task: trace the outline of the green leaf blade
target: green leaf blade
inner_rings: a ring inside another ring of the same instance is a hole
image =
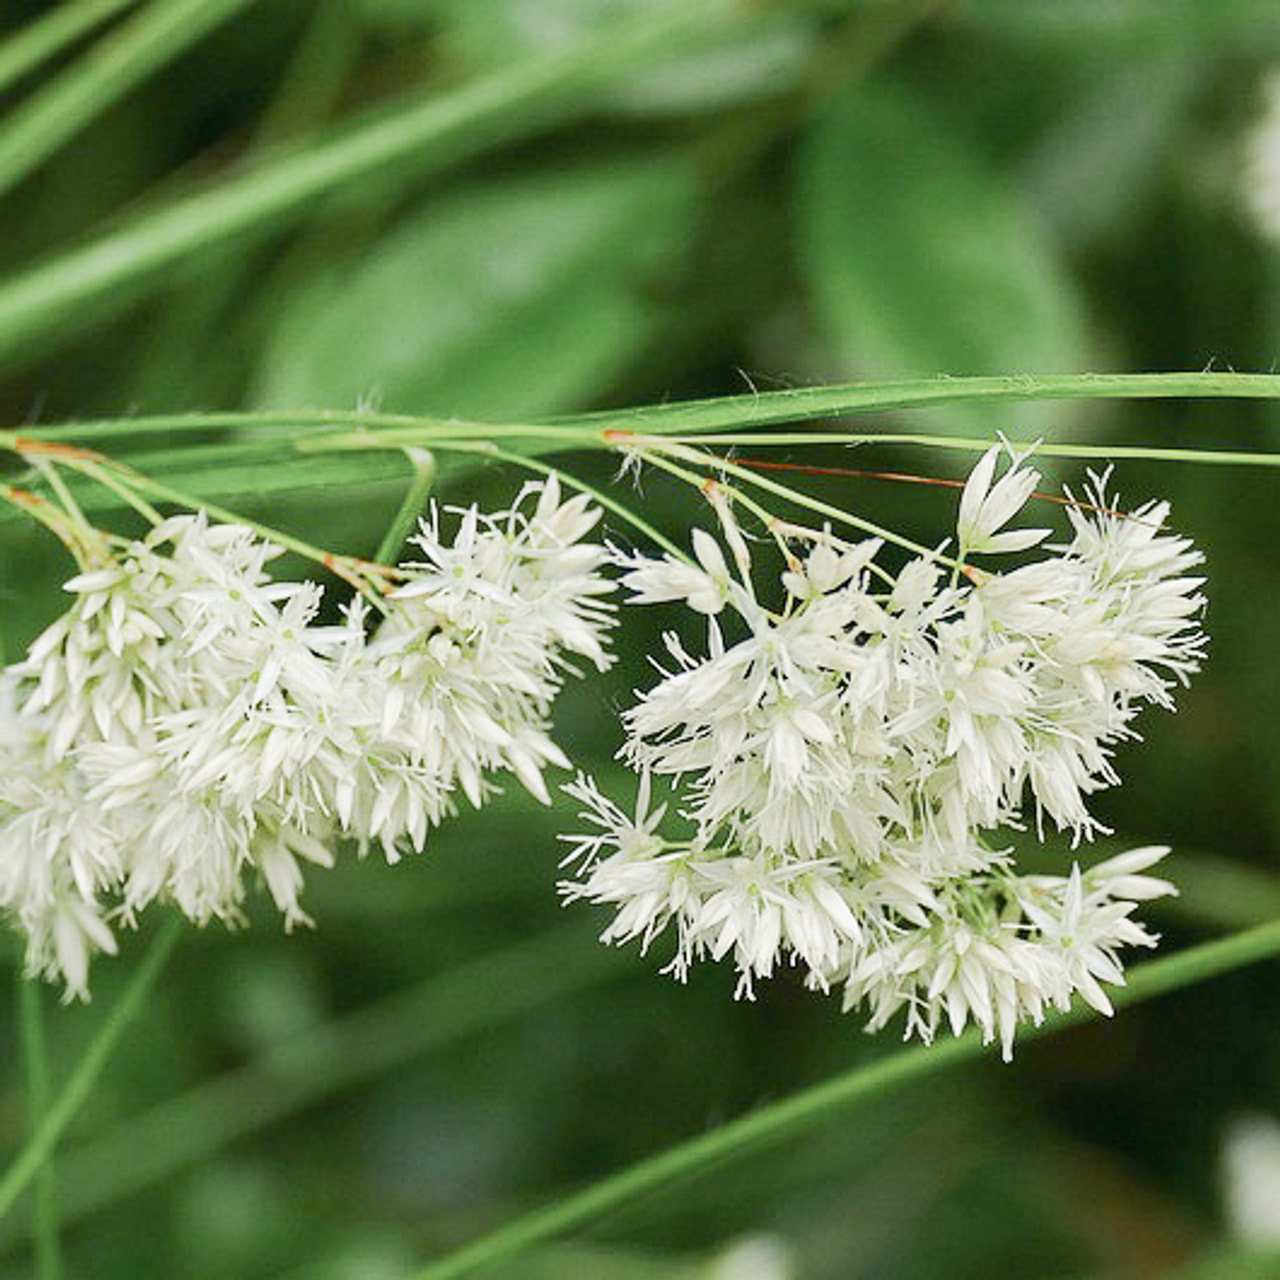
[[[801,259],[814,309],[833,357],[842,370],[874,378],[1058,372],[1086,363],[1082,310],[1069,279],[1027,211],[984,162],[917,103],[865,87],[837,102],[815,126],[801,164]],[[940,414],[952,429],[1016,428],[1028,415],[954,406]]]
[[[426,209],[375,249],[339,265],[284,315],[262,363],[258,399],[264,406],[351,405],[372,397],[387,409],[503,420],[557,412],[592,396],[651,338],[660,313],[645,297],[662,257],[678,250],[690,224],[693,206],[691,175],[682,163],[596,163],[546,175],[508,178],[471,187]]]

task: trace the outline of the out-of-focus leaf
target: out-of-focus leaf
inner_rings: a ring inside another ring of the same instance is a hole
[[[372,27],[396,34],[403,34],[434,29],[448,9],[450,0],[352,0],[352,6],[362,19]]]
[[[798,84],[810,57],[814,32],[789,14],[786,20],[747,34],[733,34],[707,49],[676,57],[619,82],[613,100],[619,110],[640,115],[656,115],[718,110],[788,91]]]
[[[715,110],[788,90],[798,81],[812,49],[816,28],[810,16],[796,13],[762,13],[748,25],[730,30],[694,50],[673,44],[670,55],[617,81],[610,101],[615,110],[641,115],[657,115]],[[437,0],[436,11],[444,14],[446,38],[467,67],[493,69],[510,62],[555,53],[598,34],[636,10],[635,0],[487,0],[483,5],[467,0]]]
[[[1051,41],[1070,53],[1096,52],[1105,47],[1124,49],[1141,56],[1160,50],[1182,49],[1202,56],[1207,52],[1222,54],[1234,51],[1257,55],[1270,43],[1272,55],[1280,48],[1280,12],[1272,0],[1133,0],[978,0],[965,0],[949,9],[950,19],[963,25],[972,24],[991,34],[1028,39],[1040,46]]]
[[[1118,68],[1107,62],[1100,67],[1089,91],[1071,102],[1031,154],[1025,171],[1030,193],[1044,217],[1060,236],[1073,243],[1087,241],[1128,223],[1146,187],[1165,165],[1178,125],[1200,79],[1198,66],[1185,56],[1144,60]]]
[[[647,284],[662,256],[678,252],[692,225],[692,174],[677,160],[588,166],[490,182],[429,205],[367,255],[338,264],[287,308],[263,359],[258,393],[262,404],[348,406],[372,397],[388,409],[502,419],[554,412],[591,398],[649,338],[660,313],[645,298]]]
[[[404,181],[552,125],[596,110],[616,77],[671,49],[708,38],[741,16],[735,0],[706,0],[698,6],[660,4],[557,56],[506,66],[489,76],[472,77],[446,92],[419,89],[318,138],[285,151],[201,192],[161,203],[107,234],[43,262],[0,285],[0,358],[30,362],[39,343],[59,343],[108,313],[118,312],[160,280],[166,267],[196,259],[239,234],[262,233],[304,213],[318,197],[347,192],[395,172]]]
[[[801,261],[811,300],[838,374],[880,377],[1062,371],[1086,365],[1081,307],[1071,282],[1033,218],[1002,178],[937,116],[903,98],[865,87],[834,102],[815,124],[801,160]],[[939,421],[955,426],[1016,429],[1023,424],[1044,425],[1045,413],[1022,405],[1003,412],[991,407],[950,406],[939,411]]]
[[[613,1247],[567,1242],[515,1259],[491,1271],[492,1280],[716,1280],[716,1276],[732,1273],[713,1273],[714,1261],[702,1265],[690,1257],[681,1257],[670,1252],[646,1252],[633,1248]],[[774,1274],[767,1273],[761,1273],[763,1280],[773,1280]],[[754,1273],[742,1272],[747,1277]]]

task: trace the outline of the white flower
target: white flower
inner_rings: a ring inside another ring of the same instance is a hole
[[[45,919],[27,922],[29,941],[27,968],[29,972],[48,977],[61,976],[65,983],[65,1000],[88,997],[87,979],[90,959],[96,950],[116,955],[117,945],[97,906],[74,895],[68,895],[59,899]]]
[[[781,581],[788,593],[802,600],[823,595],[835,591],[864,570],[884,546],[881,538],[868,539],[852,547],[847,547],[832,536],[828,528],[815,542],[803,562],[782,574]],[[695,540],[701,531],[695,531]]]
[[[1116,855],[1090,867],[1084,873],[1084,885],[1089,890],[1102,892],[1111,897],[1136,903],[1178,894],[1176,887],[1165,879],[1141,874],[1170,853],[1168,846],[1147,846]]]
[[[992,482],[1001,446],[993,446],[982,457],[972,471],[963,489],[957,522],[957,531],[962,559],[973,553],[993,554],[1026,550],[1044,540],[1052,531],[1048,529],[1033,529],[999,532],[1023,507],[1040,482],[1040,473],[1031,468],[1021,468],[1018,456],[1009,448],[1011,460],[1009,469],[993,486]]]
[[[631,603],[647,604],[681,600],[698,613],[716,615],[742,589],[735,586],[717,541],[703,530],[694,529],[693,546],[697,564],[689,564],[668,554],[659,562],[640,556],[628,556],[620,552],[614,552],[615,563],[628,570],[621,579],[621,585],[634,593]]]

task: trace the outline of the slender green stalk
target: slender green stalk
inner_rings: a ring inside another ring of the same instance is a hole
[[[435,462],[430,453],[415,449],[405,450],[413,469],[413,476],[394,518],[390,524],[373,557],[376,563],[388,564],[399,555],[401,549],[424,505],[434,482],[436,474]]]
[[[0,132],[0,192],[16,185],[99,114],[148,75],[252,0],[157,0],[111,34],[9,116]]]
[[[131,977],[129,983],[56,1099],[46,1112],[41,1123],[0,1179],[0,1218],[7,1214],[16,1199],[48,1160],[60,1136],[85,1101],[121,1037],[144,1003],[171,952],[183,922],[175,916],[164,924]]]
[[[546,475],[557,475],[563,483],[588,494],[602,507],[610,511],[640,531],[650,540],[676,559],[691,564],[693,558],[626,504],[614,498],[606,491],[526,455],[508,452],[498,448],[489,448],[484,451],[487,456]]]
[[[151,211],[82,248],[62,254],[0,288],[0,362],[20,357],[35,336],[63,337],[131,301],[162,278],[164,269],[244,234],[269,230],[308,212],[319,197],[359,182],[396,163],[420,175],[573,116],[623,69],[633,70],[729,23],[753,21],[749,9],[729,0],[705,0],[699,4],[669,3],[617,24],[571,48],[510,66],[445,93],[417,94],[361,125],[260,163],[242,176]]]
[[[809,432],[775,431],[766,433],[714,432],[702,434],[678,435],[663,434],[662,439],[676,443],[692,443],[707,447],[790,447],[839,444],[860,445],[893,444],[963,452],[982,452],[999,442],[995,438],[944,436],[906,432]],[[1127,459],[1204,465],[1273,467],[1280,466],[1280,452],[1209,450],[1179,447],[1057,442],[1043,439],[1035,444],[1034,456],[1086,459]]]
[[[8,89],[43,63],[55,57],[98,26],[137,3],[137,0],[80,0],[76,2],[61,4],[46,15],[30,23],[0,45],[0,92]]]
[[[840,444],[859,445],[892,444],[962,452],[982,452],[998,442],[995,438],[946,436],[906,432],[809,432],[775,431],[765,433],[715,432],[701,434],[677,435],[663,434],[662,439],[677,443],[691,443],[706,447],[791,447]],[[1035,444],[1034,456],[1086,459],[1129,459],[1177,463],[1269,467],[1280,466],[1280,452],[1209,450],[1180,447],[1058,442],[1043,439]]]
[[[145,471],[175,468],[203,492],[232,489],[261,493],[318,482],[295,473],[287,459],[350,455],[372,458],[378,453],[420,447],[493,452],[495,440],[529,441],[526,452],[552,452],[564,448],[626,450],[638,424],[676,445],[695,441],[702,446],[772,446],[817,443],[890,443],[972,451],[988,448],[989,440],[902,432],[755,432],[735,430],[745,423],[781,423],[789,419],[969,400],[1105,397],[1137,398],[1204,397],[1280,398],[1280,377],[1269,375],[1206,374],[1147,374],[1139,375],[1056,375],[1044,378],[977,378],[907,383],[854,384],[587,415],[538,423],[471,423],[379,413],[320,411],[164,415],[0,432],[0,446],[21,451],[34,440],[46,443],[136,438],[158,433],[189,433],[272,426],[280,433],[272,438],[176,448],[137,459]],[[1125,458],[1204,464],[1274,467],[1280,464],[1280,453],[1042,442],[1038,449],[1043,456]],[[323,480],[340,484],[345,477],[341,469]],[[754,472],[743,481],[768,487]],[[179,501],[208,503],[185,494]]]
[[[49,1109],[50,1087],[42,1005],[42,985],[26,976],[20,966],[16,969],[29,1131],[37,1131]],[[59,1280],[63,1273],[59,1235],[57,1191],[53,1162],[48,1159],[40,1170],[36,1179],[33,1211],[37,1276],[39,1280]]]
[[[627,970],[627,953],[594,945],[595,928],[565,927],[461,965],[342,1018],[327,1021],[268,1050],[247,1065],[128,1118],[113,1129],[59,1157],[64,1221],[71,1221],[157,1183],[314,1104],[419,1057],[606,982]]]
[[[954,563],[953,559],[882,526],[857,516],[851,512],[824,502],[725,459],[691,450],[678,455],[701,465],[734,476],[747,485],[753,485],[777,497],[832,520],[848,525],[865,534],[882,539],[924,557],[949,565]],[[670,464],[656,451],[645,450],[645,456],[650,462],[671,470]]]
[[[23,438],[51,441],[133,440],[146,435],[272,427],[296,433],[291,446],[304,454],[430,446],[436,440],[535,438],[581,448],[624,447],[626,432],[674,437],[697,436],[701,445],[789,445],[851,443],[892,443],[974,451],[987,448],[993,440],[902,432],[749,432],[748,428],[890,410],[914,409],[943,404],[1062,399],[1280,399],[1280,375],[1200,373],[1149,373],[1125,375],[1070,374],[1005,378],[981,377],[842,384],[567,416],[536,423],[479,423],[357,411],[268,411],[138,416],[0,432],[0,444]],[[1057,444],[1050,441],[1037,446],[1039,453],[1075,457],[1121,457],[1225,465],[1280,466],[1280,453],[1095,444]]]
[[[206,434],[216,431],[271,428],[280,431],[331,431],[403,427],[424,430],[434,426],[455,436],[466,430],[466,425],[442,419],[361,411],[303,410],[230,411],[148,415],[102,419],[49,426],[32,425],[19,431],[0,431],[0,446],[20,450],[23,441],[32,439],[49,442],[74,442],[109,439],[133,440],[156,434]],[[301,447],[302,436],[291,442],[291,447]],[[274,439],[269,442],[279,448],[281,441]]]
[[[7,504],[0,511],[16,511],[36,521],[51,532],[67,549],[81,569],[89,568],[98,556],[105,553],[109,544],[107,539],[94,529],[77,526],[69,515],[48,499],[31,491],[0,483],[0,502]]]
[[[619,1206],[724,1162],[806,1133],[847,1107],[870,1100],[956,1064],[978,1058],[985,1051],[979,1034],[972,1028],[960,1037],[903,1051],[797,1093],[649,1158],[542,1209],[537,1209],[412,1274],[411,1280],[453,1280],[504,1260],[533,1245],[581,1227]],[[1115,1005],[1125,1007],[1280,953],[1280,920],[1134,968],[1127,985],[1112,994]],[[1041,1027],[1021,1032],[1022,1039],[1055,1031],[1098,1016],[1081,1003],[1068,1013],[1051,1015]]]
[[[93,528],[59,474],[55,466],[47,459],[35,459],[35,466],[58,500],[72,525],[84,534],[90,534]]]
[[[160,500],[174,503],[191,511],[202,511],[222,522],[242,525],[253,530],[270,541],[347,578],[379,608],[384,607],[376,591],[356,574],[349,576],[345,570],[357,568],[357,562],[348,557],[329,552],[281,530],[263,524],[236,512],[193,495],[122,466],[116,466],[116,485],[107,486],[117,493],[131,488],[135,497],[145,493]],[[159,514],[142,502],[136,509],[150,512],[159,520]],[[107,483],[101,475],[95,475],[103,484]],[[99,464],[100,472],[107,469]]]
[[[161,523],[162,517],[158,511],[116,477],[112,467],[94,462],[83,462],[76,464],[75,469],[116,495],[121,501],[147,519],[153,526]]]
[[[963,377],[824,386],[659,405],[616,413],[606,411],[551,420],[577,425],[640,431],[646,434],[693,433],[797,421],[862,412],[922,408],[930,405],[981,402],[1028,402],[1070,399],[1280,398],[1280,375],[1191,372],[1146,374],[1066,374]]]

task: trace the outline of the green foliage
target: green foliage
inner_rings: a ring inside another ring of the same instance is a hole
[[[861,85],[827,103],[801,156],[800,210],[804,277],[840,370],[874,379],[905,377],[925,368],[956,374],[1039,373],[1088,367],[1081,302],[1072,281],[1031,215],[1006,188],[1009,179],[984,162],[932,104],[920,105],[875,85]],[[1009,427],[1029,417],[1022,407],[999,415],[983,407],[950,407],[939,416],[965,427]]]
[[[664,311],[651,301],[689,236],[693,177],[678,155],[581,166],[488,182],[429,203],[369,249],[322,263],[280,316],[262,357],[258,400],[268,406],[349,405],[371,401],[390,411],[500,420],[547,414],[573,407],[616,376],[660,331]]]
[[[1275,377],[1177,376],[1152,384],[1131,371],[1274,368],[1280,329],[1278,250],[1245,216],[1243,147],[1280,45],[1275,0],[775,0],[290,0],[269,4],[175,0],[23,0],[0,7],[0,427],[99,447],[172,490],[230,508],[329,550],[372,556],[414,474],[402,445],[485,438],[458,418],[526,425],[501,437],[507,452],[564,466],[683,546],[699,510],[666,476],[619,480],[600,432],[738,433],[735,454],[752,462],[775,427],[803,424],[778,460],[937,476],[957,469],[921,439],[1047,434],[1046,450],[1115,457],[1125,499],[1164,496],[1210,558],[1212,663],[1182,706],[1117,762],[1127,781],[1104,812],[1119,842],[1171,841],[1182,898],[1160,915],[1174,988],[1207,973],[1178,966],[1207,936],[1275,921],[1280,827],[1276,471],[1140,461],[1146,445],[1225,453],[1275,449]],[[754,1003],[733,1004],[729,975],[709,966],[683,987],[656,976],[668,953],[604,950],[592,911],[561,912],[554,889],[568,806],[544,811],[513,791],[443,828],[426,856],[391,867],[349,856],[306,890],[318,928],[286,937],[262,914],[245,933],[183,930],[168,966],[132,1021],[124,1021],[156,924],[95,970],[93,1006],[61,1008],[41,989],[49,1068],[44,1113],[65,1124],[51,1167],[0,1225],[0,1275],[50,1279],[52,1201],[69,1275],[377,1280],[412,1275],[471,1241],[560,1205],[562,1238],[495,1262],[495,1277],[729,1280],[725,1253],[746,1237],[773,1241],[807,1280],[1016,1276],[1263,1276],[1275,1261],[1228,1239],[1214,1154],[1225,1121],[1242,1109],[1280,1115],[1280,1007],[1273,971],[1242,971],[1021,1047],[1012,1068],[982,1061],[970,1042],[906,1056],[782,974]],[[615,711],[650,681],[662,618],[630,618],[614,673],[566,690],[556,730],[576,761],[622,787]],[[11,662],[63,605],[72,562],[47,531],[0,507],[0,645]],[[951,491],[836,475],[788,477],[818,500],[936,542],[955,504]],[[441,501],[505,502],[523,473],[490,457],[437,450]],[[0,1048],[0,1139],[14,1158],[34,1118],[14,1030]],[[90,516],[125,534],[142,522],[97,483],[71,482]],[[89,1052],[105,1062],[83,1107],[56,1111],[66,1087]],[[575,1201],[579,1192],[639,1167],[616,1200]],[[0,481],[38,487],[40,478],[5,452]],[[687,1180],[677,1145],[689,1140],[709,1163]],[[851,456],[839,432],[885,435]],[[643,535],[613,514],[605,531],[623,543]],[[0,1025],[18,1027],[11,983]],[[1046,867],[1074,856],[1049,840]]]

